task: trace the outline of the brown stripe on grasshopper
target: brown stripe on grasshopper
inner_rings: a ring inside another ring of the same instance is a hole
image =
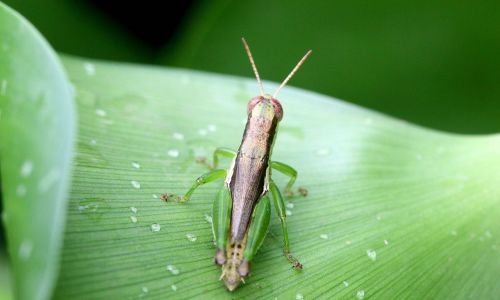
[[[276,128],[282,117],[282,110],[281,105],[278,100],[274,99],[268,95],[263,96],[258,96],[252,99],[249,104],[250,111],[241,143],[236,159],[230,182],[230,187],[233,198],[233,206],[231,222],[231,242],[236,243],[242,240],[246,232],[249,220],[255,204],[269,189],[264,185],[273,142],[276,134]],[[279,114],[275,113],[278,109]]]

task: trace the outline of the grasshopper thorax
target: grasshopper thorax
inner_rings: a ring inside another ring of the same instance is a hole
[[[278,120],[280,122],[283,116],[283,110],[279,100],[271,96],[271,95],[266,94],[262,96],[260,95],[253,98],[248,102],[247,109],[247,113],[250,114],[256,107],[261,108],[257,106],[271,107],[274,112],[274,114]]]

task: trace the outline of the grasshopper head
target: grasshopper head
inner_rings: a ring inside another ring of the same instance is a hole
[[[278,99],[274,98],[270,95],[267,94],[263,96],[257,96],[253,98],[248,102],[247,109],[247,113],[249,114],[256,108],[262,109],[262,108],[267,106],[271,108],[274,112],[274,113],[278,120],[279,121],[282,119],[283,115],[283,110],[281,105]]]

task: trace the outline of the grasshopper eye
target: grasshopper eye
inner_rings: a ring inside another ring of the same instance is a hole
[[[282,107],[280,103],[277,99],[273,98],[271,98],[271,103],[273,106],[275,114],[280,122],[283,116],[283,111]]]
[[[256,96],[249,101],[247,105],[247,114],[251,114],[250,113],[253,109],[260,101],[264,100],[264,97],[260,96]]]

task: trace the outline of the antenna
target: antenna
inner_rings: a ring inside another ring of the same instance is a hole
[[[273,98],[276,98],[281,89],[284,87],[291,78],[297,71],[307,58],[311,55],[312,51],[313,50],[309,50],[304,56],[298,63],[278,88],[273,95]]]
[[[244,37],[242,37],[242,41],[244,45],[246,52],[248,56],[258,83],[260,89],[261,95],[262,96],[264,96],[264,91],[262,83],[254,61],[249,47]]]

